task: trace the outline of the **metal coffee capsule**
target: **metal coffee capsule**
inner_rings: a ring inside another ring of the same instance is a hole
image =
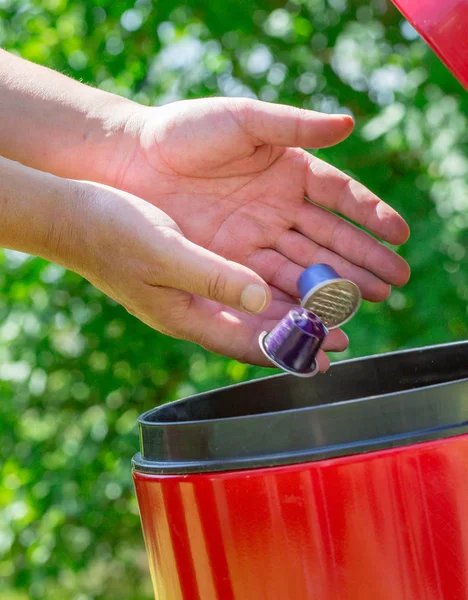
[[[330,266],[325,264],[317,264],[309,267],[302,273],[298,281],[298,285],[302,306],[316,315],[325,324],[328,329],[333,329],[339,327],[351,319],[359,308],[361,301],[361,294],[358,286],[351,281],[343,278]]]
[[[265,332],[260,335],[259,342],[262,350],[272,363],[286,372],[302,377],[310,377],[318,373],[318,367],[316,356],[328,332],[327,328],[316,315],[300,306],[291,310],[275,327],[270,333]]]

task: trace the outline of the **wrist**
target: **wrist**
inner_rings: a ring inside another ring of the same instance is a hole
[[[90,100],[86,113],[86,118],[81,137],[81,144],[76,150],[76,168],[66,175],[75,179],[93,181],[115,187],[121,174],[127,167],[138,148],[141,129],[143,125],[142,115],[147,108],[132,101],[115,95],[95,90],[95,94]]]
[[[133,116],[143,108],[128,99],[88,86],[49,69],[23,60],[0,49],[0,104],[2,108],[2,119],[0,125],[0,155],[28,166],[66,178],[81,180],[95,180],[107,183],[112,180],[119,169],[119,161],[124,159],[115,153],[116,148],[133,143],[132,128],[135,121]]]
[[[79,248],[76,224],[76,217],[74,208],[77,204],[77,195],[74,182],[26,167],[16,162],[0,157],[0,179],[2,183],[0,191],[0,207],[2,218],[0,222],[0,246],[34,255],[40,256],[69,268],[75,268],[76,261],[73,257],[72,247]]]

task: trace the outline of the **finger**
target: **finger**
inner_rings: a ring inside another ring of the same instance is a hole
[[[228,311],[240,320],[242,324],[249,327],[261,328],[260,333],[264,331],[269,331],[274,328],[279,321],[295,306],[288,303],[273,300],[271,304],[268,308],[261,316],[253,315],[245,315],[232,311]],[[323,349],[327,351],[340,352],[346,350],[349,344],[349,340],[345,332],[340,329],[330,330],[323,343]],[[214,314],[212,311],[219,312],[219,310],[208,308],[208,315]],[[199,316],[194,320],[198,322]]]
[[[228,260],[193,243],[180,235],[169,238],[165,250],[164,267],[158,278],[158,285],[186,291],[247,313],[258,313],[263,311],[271,301],[271,292],[269,288],[259,275],[246,267]]]
[[[410,275],[410,268],[404,259],[364,231],[340,217],[326,210],[306,202],[298,213],[295,229],[306,237],[300,243],[300,249],[291,247],[300,239],[292,230],[285,233],[275,248],[280,252],[286,255],[302,252],[307,254],[309,260],[317,250],[317,246],[310,246],[310,242],[326,248],[350,262],[372,273],[385,282],[397,286],[401,286],[407,283]]]
[[[291,303],[291,302],[274,298],[266,310],[260,314],[264,322],[277,322],[283,318],[291,309],[297,307],[297,303]],[[244,317],[240,312],[236,315],[246,323],[251,324],[259,323],[257,315],[247,315]]]
[[[339,329],[333,329],[335,330],[330,330],[322,345],[322,350],[329,352],[341,352],[347,349],[349,345],[349,338],[343,330]]]
[[[276,300],[280,300],[284,302],[288,303],[292,305],[299,305],[299,299],[279,289],[274,286],[270,285],[270,289],[272,294],[272,298]]]
[[[318,245],[296,232],[290,232],[294,237],[293,243],[288,242],[280,251],[269,249],[259,250],[248,259],[248,266],[260,275],[264,280],[291,295],[298,295],[297,282],[304,269],[313,264],[324,263],[333,267],[339,275],[352,281],[359,287],[364,298],[369,301],[378,302],[385,300],[390,295],[390,286],[368,271],[351,263],[329,250]]]
[[[187,313],[186,328],[182,336],[199,344],[208,350],[248,363],[266,366],[272,366],[271,362],[265,357],[259,346],[258,339],[261,333],[265,331],[271,331],[277,323],[278,319],[265,318],[264,315],[245,315],[231,311],[220,310],[198,298],[191,306]],[[325,341],[323,347],[328,351],[334,351],[338,352],[346,349],[348,342],[347,336],[340,330],[335,330],[330,332]],[[321,370],[328,368],[328,358],[322,353],[319,362]]]
[[[330,360],[326,354],[321,350],[320,350],[316,358],[316,359],[318,363],[320,373],[324,373],[327,372],[330,366]]]
[[[306,195],[314,202],[339,213],[368,229],[382,239],[390,243],[398,245],[406,242],[409,236],[409,228],[405,221],[396,211],[361,184],[354,180],[349,176],[328,164],[308,154],[307,158],[309,166],[306,179]]]
[[[288,303],[273,301],[267,310],[262,315],[262,322],[264,327],[270,327],[266,331],[270,330],[295,306]],[[348,337],[344,331],[340,329],[330,330],[323,343],[323,349],[326,351],[337,352],[341,352],[347,349],[349,345],[349,341]],[[248,324],[255,326],[256,322],[257,316],[247,317],[242,318],[239,313],[239,317]]]
[[[322,148],[334,145],[346,139],[353,130],[354,124],[352,117],[340,114],[332,115],[311,111],[296,107],[247,99],[236,101],[236,118],[244,130],[254,141],[258,145],[267,144],[308,148]]]

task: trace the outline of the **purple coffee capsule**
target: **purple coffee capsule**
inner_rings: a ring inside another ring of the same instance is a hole
[[[287,372],[300,377],[310,377],[318,373],[318,365],[315,358],[328,332],[327,328],[316,315],[300,306],[291,310],[275,327],[270,333],[265,332],[260,335],[259,341],[261,349],[273,364]]]
[[[330,266],[325,264],[315,264],[304,270],[298,281],[298,285],[302,306],[316,315],[325,324],[328,329],[339,327],[352,318],[359,308],[361,300],[361,294],[358,286],[351,281],[343,278]]]

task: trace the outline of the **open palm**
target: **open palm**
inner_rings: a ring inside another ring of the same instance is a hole
[[[241,315],[206,300],[196,299],[184,307],[182,318],[190,318],[187,309],[196,310],[193,338],[215,351],[223,345],[217,339],[230,335],[233,356],[252,362],[263,362],[256,347],[256,336],[261,330],[270,328],[285,313],[286,303],[293,303],[297,295],[297,280],[303,268],[315,263],[329,263],[342,275],[354,281],[368,300],[381,301],[389,295],[390,285],[403,285],[409,277],[409,269],[404,260],[367,233],[342,218],[340,214],[363,226],[382,239],[393,244],[402,244],[408,237],[408,226],[396,212],[362,185],[302,149],[331,146],[345,139],[353,129],[352,118],[342,115],[328,115],[245,99],[226,99],[219,98],[179,102],[157,109],[141,108],[129,128],[133,133],[126,138],[125,160],[119,166],[114,185],[144,198],[171,216],[188,239],[230,260],[246,266],[256,272],[271,286],[274,299],[269,309],[261,315]],[[332,348],[345,347],[345,339],[337,331],[329,340]],[[220,279],[220,288],[229,283]],[[214,316],[218,325],[213,327]]]

